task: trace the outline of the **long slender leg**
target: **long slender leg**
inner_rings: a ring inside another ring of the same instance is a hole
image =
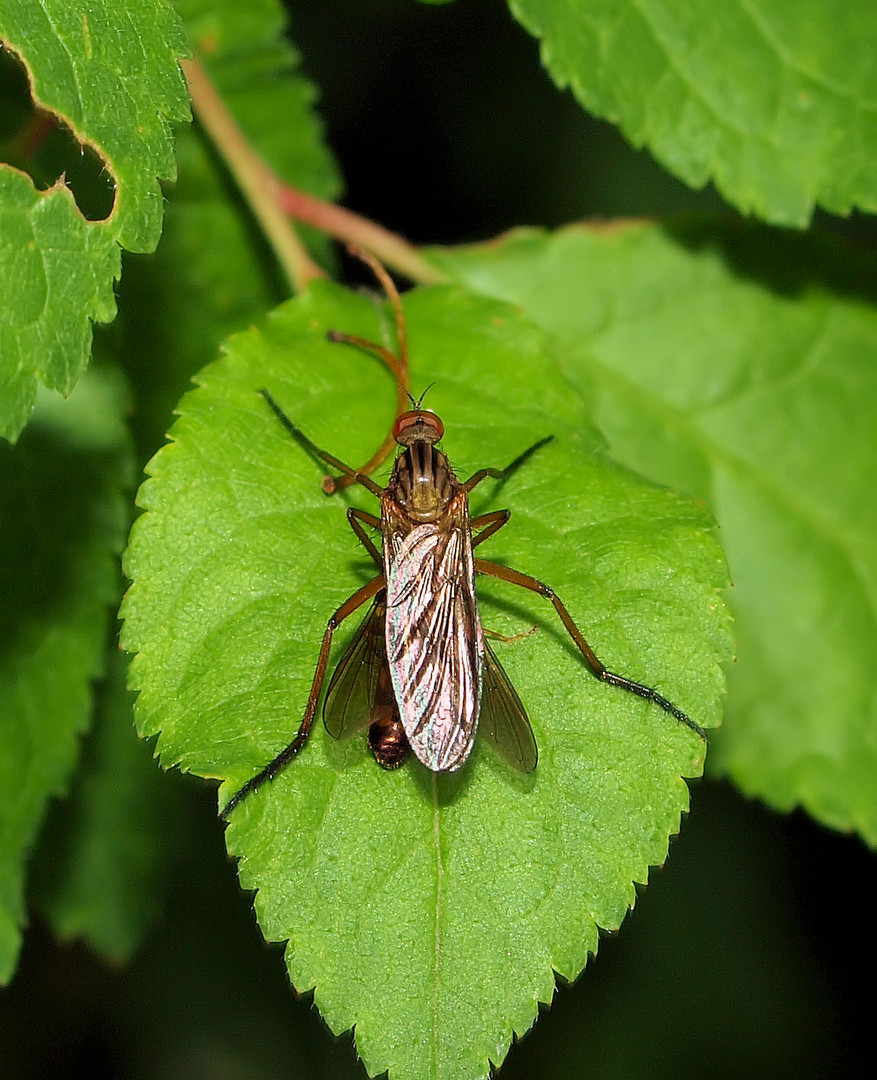
[[[314,675],[313,682],[300,728],[294,739],[255,776],[248,781],[227,803],[220,815],[225,821],[238,804],[266,781],[271,780],[304,746],[309,736],[325,676],[334,631],[351,614],[385,587],[384,576],[380,575],[358,590],[334,612],[328,621]]]
[[[555,436],[551,435],[541,439],[526,450],[503,469],[489,468],[484,468],[474,473],[464,485],[465,491],[470,492],[488,476],[501,481],[505,480],[543,446],[552,441]]]
[[[486,637],[506,643],[513,643],[524,639],[533,635],[537,631],[537,626],[533,625],[528,631],[524,631],[513,635],[505,635],[482,626],[482,632]]]
[[[356,335],[352,335],[336,330],[328,330],[327,337],[330,342],[348,344],[368,352],[382,360],[395,377],[399,378],[402,372],[402,366],[399,359],[384,346]]]
[[[484,529],[477,536],[472,538],[472,548],[480,544],[502,528],[511,518],[511,510],[505,509],[487,513],[470,520],[470,529]],[[530,630],[513,635],[504,635],[483,627],[483,633],[490,638],[508,643],[515,642],[531,635],[537,630],[535,624]]]
[[[472,548],[480,544],[498,531],[510,520],[511,514],[509,509],[493,511],[470,520],[470,529],[483,528],[482,532],[472,539]],[[484,634],[493,639],[509,643],[531,636],[538,628],[534,625],[530,630],[513,635],[504,635],[483,627]]]
[[[506,509],[488,513],[470,520],[470,529],[484,529],[477,536],[472,538],[472,548],[476,547],[498,531],[508,522],[511,516],[511,511]]]
[[[321,449],[314,443],[291,421],[271,395],[268,390],[263,388],[260,392],[283,425],[291,435],[320,460],[350,477],[350,483],[358,482],[380,498],[384,493],[383,489],[372,481],[369,477],[347,465],[339,459]]]
[[[387,460],[396,444],[391,428],[372,457],[357,470],[352,470],[341,476],[326,475],[322,481],[322,488],[328,494],[332,494],[355,483],[359,475],[366,475],[376,470]],[[398,360],[382,346],[352,335],[348,335],[335,331],[329,331],[329,341],[347,343],[369,351],[380,357],[387,365],[399,381],[400,366]],[[402,412],[406,398],[400,398],[401,404],[397,401],[397,412]],[[407,365],[405,371],[405,383],[407,387]],[[402,387],[402,381],[397,384]]]
[[[369,536],[364,532],[361,522],[374,528],[380,528],[380,519],[373,515],[355,508],[348,508],[347,513],[348,520],[358,538],[368,551],[379,568],[383,567],[382,557]]]
[[[676,706],[653,689],[611,672],[602,663],[590,647],[562,602],[553,589],[536,579],[513,569],[481,559],[475,559],[476,571],[508,582],[537,593],[551,601],[568,632],[584,657],[594,675],[600,680],[635,694],[654,703],[705,739],[706,731]]]
[[[405,320],[400,298],[394,282],[381,263],[367,250],[351,245],[347,250],[368,265],[381,285],[394,311],[399,357],[395,356],[385,347],[354,335],[349,335],[336,331],[329,331],[329,341],[346,343],[370,352],[384,362],[397,381],[397,415],[405,410],[410,391],[409,363]],[[370,474],[382,465],[392,452],[395,442],[391,428],[381,445],[371,458],[357,471],[362,474]],[[326,476],[323,481],[323,489],[330,494],[354,482],[348,474],[341,477]]]
[[[395,320],[400,369],[397,377],[406,394],[410,391],[409,378],[409,360],[406,324],[400,296],[392,278],[380,261],[366,249],[351,245],[348,249],[350,253],[367,263],[381,285],[393,308]],[[400,412],[404,410],[403,398],[400,398]]]

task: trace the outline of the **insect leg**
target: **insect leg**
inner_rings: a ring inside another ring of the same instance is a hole
[[[373,354],[383,361],[397,382],[397,414],[405,410],[410,391],[409,364],[405,320],[400,298],[394,282],[380,262],[367,250],[349,245],[348,251],[366,263],[372,270],[390,302],[394,312],[399,353],[398,358],[383,346],[354,335],[350,335],[333,330],[327,335],[330,341],[350,344]],[[378,450],[357,472],[368,475],[376,470],[390,455],[395,445],[395,439],[391,428]],[[354,482],[349,473],[340,477],[326,476],[323,481],[323,488],[328,493],[332,493]]]
[[[472,538],[472,548],[480,544],[502,528],[510,520],[511,511],[506,509],[488,513],[472,519],[470,523],[470,529],[483,529],[477,537]]]
[[[333,340],[343,340],[369,349],[381,357],[406,391],[410,390],[408,383],[408,357],[406,325],[400,297],[394,281],[380,261],[369,250],[353,245],[348,245],[348,252],[367,264],[374,274],[390,302],[394,313],[399,354],[398,358],[389,353],[381,347],[365,341],[345,335],[339,335]],[[404,402],[398,411],[404,411]]]
[[[472,541],[473,548],[481,543],[507,524],[511,516],[511,511],[507,509],[486,513],[470,520],[470,529],[484,529]],[[517,641],[531,635],[537,630],[535,624],[530,630],[511,636],[501,634],[483,627],[483,633],[490,638],[508,643]]]
[[[393,375],[398,379],[401,375],[403,369],[399,359],[384,346],[361,337],[330,329],[327,334],[328,340],[333,343],[345,343],[371,353],[383,361]]]
[[[376,452],[360,469],[347,471],[341,476],[324,476],[322,483],[323,490],[328,494],[332,494],[356,482],[359,477],[369,474],[381,466],[390,455],[395,445],[392,428],[387,434]],[[384,361],[398,380],[400,368],[399,361],[387,350],[381,346],[361,338],[336,331],[330,331],[328,336],[330,341],[350,344],[372,352]],[[400,401],[404,404],[405,400],[400,388]],[[405,371],[405,383],[407,386],[407,365]],[[402,387],[403,383],[399,381],[398,386]]]
[[[347,511],[348,520],[356,535],[378,566],[382,568],[383,564],[381,555],[363,528],[361,522],[375,529],[379,529],[381,524],[380,519],[366,512],[350,507]]]
[[[491,639],[507,643],[514,643],[531,636],[537,631],[538,627],[534,624],[528,631],[524,631],[513,635],[505,635],[484,627],[482,629],[483,634]]]
[[[513,569],[481,559],[475,559],[475,566],[477,571],[537,593],[551,601],[565,627],[582,654],[594,675],[600,680],[635,694],[654,703],[705,739],[706,731],[676,706],[653,689],[616,674],[607,669],[592,650],[564,605],[553,589],[536,579]]]
[[[310,693],[301,725],[294,739],[270,762],[232,797],[222,810],[220,817],[225,821],[238,804],[266,781],[271,780],[305,745],[311,729],[326,672],[332,639],[334,632],[345,619],[386,586],[382,574],[359,589],[335,611],[328,621],[323,639]]]
[[[291,435],[320,460],[341,471],[350,478],[350,483],[358,482],[380,498],[383,494],[383,489],[373,482],[369,477],[347,465],[339,459],[321,449],[306,436],[289,418],[274,399],[267,389],[262,388],[260,392],[283,425]]]
[[[553,440],[553,435],[541,439],[526,450],[503,469],[489,468],[480,469],[469,478],[464,487],[467,492],[471,492],[478,484],[488,477],[503,481],[524,464],[540,448]]]

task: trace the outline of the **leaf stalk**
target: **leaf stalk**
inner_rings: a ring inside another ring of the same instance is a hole
[[[447,275],[426,261],[415,247],[402,237],[345,208],[307,194],[277,180],[277,199],[284,210],[293,217],[325,232],[346,244],[365,249],[373,254],[383,263],[413,281],[423,284],[437,284],[448,280]]]
[[[188,82],[194,110],[235,179],[274,251],[294,293],[302,291],[312,279],[325,276],[323,271],[311,258],[280,205],[276,194],[278,183],[276,176],[255,152],[232,116],[201,63],[197,59],[181,60],[181,65]]]
[[[294,292],[300,292],[312,278],[325,276],[323,271],[311,258],[289,221],[288,216],[314,227],[342,242],[370,251],[383,263],[413,281],[424,284],[434,284],[449,280],[446,275],[423,258],[416,247],[402,237],[347,209],[305,193],[285,183],[255,152],[231,114],[199,60],[189,59],[180,61],[188,82],[195,112],[235,178],[282,266]]]

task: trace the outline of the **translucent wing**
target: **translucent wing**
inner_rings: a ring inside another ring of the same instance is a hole
[[[323,707],[324,723],[329,734],[336,739],[347,738],[365,727],[372,719],[382,666],[386,665],[385,629],[386,613],[385,593],[380,593],[360,625],[332,675]]]
[[[402,537],[385,529],[384,546],[387,593],[386,647],[394,693],[408,742],[419,760],[434,772],[458,770],[468,758],[474,738],[480,706],[484,643],[474,592],[474,566],[465,504],[461,501],[439,523],[424,523]]]
[[[524,773],[530,773],[535,769],[538,757],[537,745],[526,712],[514,687],[488,642],[484,641],[484,670],[480,722],[481,729],[495,744],[504,758],[515,768]]]

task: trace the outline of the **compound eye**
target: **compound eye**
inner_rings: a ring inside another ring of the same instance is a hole
[[[394,423],[393,436],[396,441],[404,445],[415,439],[424,439],[430,443],[439,441],[444,436],[444,427],[440,418],[434,413],[418,409],[409,411],[401,414]]]

